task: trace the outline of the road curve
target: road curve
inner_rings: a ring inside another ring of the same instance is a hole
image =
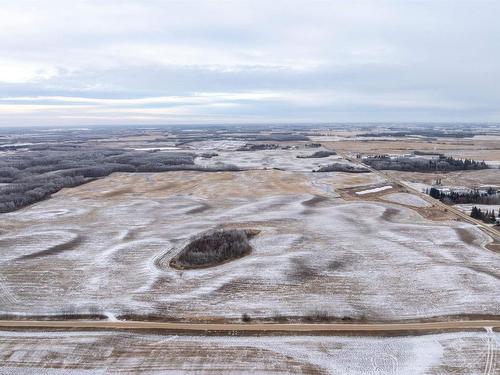
[[[49,321],[21,320],[0,320],[0,329],[24,328],[29,329],[49,328],[56,329],[106,329],[129,330],[151,330],[182,331],[195,333],[216,332],[259,332],[263,333],[270,332],[306,333],[323,332],[337,333],[346,332],[380,332],[431,331],[481,329],[486,327],[495,328],[500,328],[500,320],[477,320],[430,322],[398,323],[309,323],[305,324],[299,323],[183,323],[139,321],[100,321],[78,320]]]
[[[383,177],[385,179],[390,183],[401,185],[428,202],[432,204],[440,207],[453,213],[457,216],[481,229],[495,240],[500,241],[500,232],[490,227],[482,221],[473,218],[464,212],[451,206],[445,204],[438,200],[431,197],[393,177],[389,174],[383,171],[375,169],[369,165],[366,164],[347,155],[338,153],[340,156],[349,161],[363,166],[373,173]]]

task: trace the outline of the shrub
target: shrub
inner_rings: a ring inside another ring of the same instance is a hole
[[[331,316],[325,311],[322,311],[318,310],[307,314],[304,318],[305,320],[309,322],[328,322],[335,319]]]
[[[251,318],[249,314],[245,313],[241,315],[243,316],[242,317],[241,320],[246,323],[250,322],[251,320]]]
[[[283,323],[288,321],[288,320],[287,316],[280,314],[282,313],[276,312],[275,312],[272,317],[272,320],[276,322]]]

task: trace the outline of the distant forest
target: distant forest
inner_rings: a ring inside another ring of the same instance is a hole
[[[363,162],[378,170],[392,170],[418,172],[443,172],[467,170],[478,170],[490,168],[484,161],[477,161],[469,159],[455,159],[452,157],[446,157],[442,156],[437,159],[432,159],[405,157],[391,158],[385,155],[381,155],[364,159]]]
[[[404,137],[411,136],[430,137],[434,138],[438,137],[445,138],[469,138],[474,137],[475,133],[467,132],[454,132],[434,130],[426,130],[422,131],[414,130],[409,131],[382,132],[372,133],[364,133],[356,135],[359,137]]]
[[[85,147],[71,145],[55,146],[42,150],[20,151],[0,158],[0,212],[10,212],[47,198],[54,193],[65,187],[74,187],[115,172],[160,172],[178,170],[200,170],[204,171],[237,170],[237,167],[228,165],[212,168],[199,166],[194,164],[195,154],[180,152],[171,153],[167,152],[141,151]]]

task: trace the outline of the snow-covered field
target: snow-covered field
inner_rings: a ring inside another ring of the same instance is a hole
[[[497,374],[500,367],[500,333],[489,331],[433,334],[409,337],[266,336],[235,337],[219,336],[183,336],[118,332],[38,332],[22,331],[16,332],[0,331],[0,374],[69,374],[122,373],[159,373],[163,374],[208,373],[224,374],[255,373],[281,374],[285,373],[306,374],[378,375],[383,374],[417,375],[422,374]]]
[[[473,207],[475,206],[483,211],[483,212],[488,211],[494,210],[498,217],[499,216],[500,216],[498,213],[500,209],[500,205],[494,205],[474,204],[458,204],[453,207],[455,207],[465,212],[470,213]]]
[[[355,193],[358,195],[364,195],[368,194],[375,193],[387,190],[392,189],[392,186],[390,185],[385,185],[387,186],[378,187],[370,189],[359,191]]]
[[[443,173],[425,173],[413,172],[391,171],[384,171],[389,175],[398,180],[403,182],[407,185],[420,191],[424,191],[434,185],[437,179],[441,180],[442,185],[445,186],[456,187],[461,186],[469,188],[478,188],[482,186],[500,185],[500,170],[496,169],[485,169],[481,170],[458,171]]]
[[[248,151],[231,151],[223,150],[217,151],[218,156],[215,156],[209,159],[197,158],[195,164],[202,165],[211,166],[219,163],[232,164],[245,169],[270,169],[274,168],[293,171],[310,172],[321,166],[330,164],[334,161],[350,164],[347,160],[342,159],[338,156],[334,155],[322,158],[297,158],[297,156],[308,156],[321,149],[272,149],[270,150]]]
[[[136,150],[143,151],[160,150],[158,151],[165,150],[177,150],[181,149],[179,147],[169,146],[165,146],[163,147],[149,147],[135,148],[132,149]]]
[[[413,194],[405,193],[394,193],[385,195],[382,199],[391,202],[416,207],[430,207],[431,205],[430,203],[418,196]]]
[[[133,174],[121,173],[55,194],[53,198],[3,216],[0,225],[0,248],[5,249],[0,260],[0,313],[23,314],[54,314],[70,310],[84,312],[94,308],[117,315],[125,312],[162,314],[167,317],[187,319],[224,317],[238,319],[244,313],[264,318],[278,314],[296,316],[321,311],[333,316],[387,320],[461,314],[500,314],[500,255],[483,248],[490,239],[478,229],[466,223],[427,221],[411,209],[390,204],[359,201],[349,202],[336,198],[335,185],[327,183],[329,178],[341,185],[344,174],[305,173],[270,170],[209,173],[188,171],[180,172]],[[261,229],[261,233],[250,241],[255,249],[250,256],[212,268],[188,271],[173,270],[167,262],[192,236],[219,226]]]
[[[222,150],[236,150],[245,145],[246,143],[245,141],[235,140],[219,140],[215,141],[211,140],[204,141],[200,141],[194,142],[189,143],[186,147],[193,150],[215,151]]]
[[[426,190],[430,189],[431,185],[426,184],[422,183],[416,182],[407,181],[403,180],[402,183],[407,186],[421,192],[425,192]]]

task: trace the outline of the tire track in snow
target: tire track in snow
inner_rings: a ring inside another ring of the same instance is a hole
[[[487,334],[487,348],[485,368],[483,374],[484,375],[495,375],[496,360],[495,362],[496,354],[496,340],[494,336],[492,327],[485,327]]]
[[[4,277],[3,278],[0,274],[0,300],[3,304],[7,305],[8,304],[14,304],[18,302],[19,302],[15,295],[11,292],[9,288],[6,284]]]
[[[370,359],[372,366],[374,374],[382,374],[385,370],[389,374],[398,374],[399,370],[398,361],[396,357],[389,354],[383,353],[375,357],[371,357]]]

